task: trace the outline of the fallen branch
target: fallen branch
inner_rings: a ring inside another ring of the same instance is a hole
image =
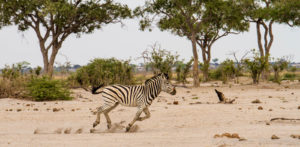
[[[225,97],[223,93],[215,89],[215,93],[216,92],[220,102],[218,103],[231,104],[236,100],[234,99],[229,99]]]
[[[269,121],[282,120],[293,120],[300,121],[300,119],[296,119],[286,118],[273,118]]]

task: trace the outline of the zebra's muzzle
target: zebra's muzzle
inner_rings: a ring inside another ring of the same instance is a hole
[[[176,90],[175,87],[171,93],[169,94],[174,95],[176,94]]]

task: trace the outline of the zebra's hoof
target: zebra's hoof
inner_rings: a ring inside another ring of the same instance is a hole
[[[126,128],[126,132],[130,132],[129,131],[131,127],[127,126]]]
[[[95,131],[95,129],[90,129],[90,133],[94,133]]]
[[[93,124],[93,128],[94,128],[100,123],[98,122],[94,122]]]
[[[129,132],[131,128],[132,125],[128,124],[128,126],[126,128],[126,132]]]
[[[112,125],[110,123],[109,125],[108,123],[107,128],[110,129]]]

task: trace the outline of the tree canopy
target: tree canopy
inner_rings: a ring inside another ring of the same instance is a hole
[[[0,7],[2,8],[0,11],[1,24],[10,24],[17,25],[20,31],[24,31],[30,28],[34,30],[38,38],[41,52],[43,56],[44,66],[44,71],[51,76],[53,71],[53,66],[55,58],[65,39],[71,34],[76,34],[79,36],[85,33],[91,33],[96,29],[100,29],[107,24],[120,22],[120,20],[131,16],[131,12],[127,5],[122,5],[122,4],[113,2],[113,0],[101,0],[97,1],[91,0],[86,1],[78,0],[6,0],[0,0]],[[47,56],[50,52],[51,49],[51,56]]]
[[[294,26],[300,26],[300,1],[298,0],[277,0],[277,2],[275,4],[275,9],[273,15],[273,16],[279,23],[283,23],[288,24],[288,25],[293,27]]]
[[[247,22],[244,21],[244,16],[243,9],[239,3],[234,0],[230,0],[226,1],[222,0],[152,0],[148,0],[143,7],[140,7],[135,10],[135,14],[139,15],[143,18],[140,22],[141,29],[144,30],[150,27],[152,22],[157,22],[157,26],[163,31],[169,31],[179,36],[186,37],[192,42],[194,61],[193,71],[194,79],[194,86],[199,85],[198,70],[198,64],[197,43],[202,50],[202,56],[204,63],[207,67],[205,73],[208,74],[207,72],[210,60],[211,48],[212,44],[217,40],[229,34],[247,30],[249,26]]]

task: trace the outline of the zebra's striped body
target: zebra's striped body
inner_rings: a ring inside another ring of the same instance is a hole
[[[133,86],[115,85],[111,86],[106,87],[102,92],[103,102],[103,103],[115,105],[113,104],[118,103],[124,106],[135,107],[137,106],[138,101],[143,99],[144,95],[143,90],[144,92],[145,86],[141,85]]]
[[[100,122],[100,114],[103,112],[107,120],[108,128],[112,127],[111,126],[111,122],[108,113],[113,109],[119,104],[125,106],[134,107],[138,107],[138,111],[134,120],[130,123],[126,129],[128,131],[133,124],[137,120],[143,120],[150,117],[150,113],[148,109],[154,99],[158,96],[161,91],[164,91],[173,95],[176,93],[175,87],[168,82],[168,78],[167,74],[159,74],[147,80],[144,85],[129,86],[121,85],[115,85],[109,86],[102,90],[102,95],[103,105],[98,108],[97,114],[97,118],[93,125],[93,127],[97,126]],[[147,115],[144,117],[139,117],[142,111]]]

